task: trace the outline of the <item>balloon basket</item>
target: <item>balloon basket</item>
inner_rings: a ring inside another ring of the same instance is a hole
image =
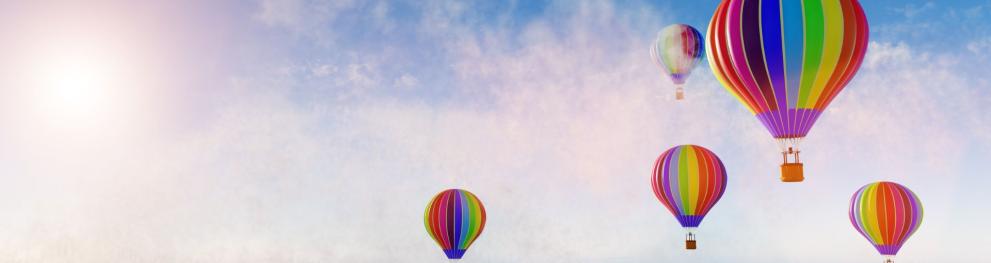
[[[693,233],[689,232],[686,236],[686,250],[695,250],[696,248],[696,243],[695,236]]]
[[[676,100],[683,100],[684,98],[684,92],[682,87],[678,87],[676,90]]]
[[[803,163],[785,163],[781,165],[781,178],[780,178],[782,182],[800,182],[804,181],[803,170]]]
[[[696,250],[697,246],[696,241],[694,240],[687,240],[686,243],[686,250]]]

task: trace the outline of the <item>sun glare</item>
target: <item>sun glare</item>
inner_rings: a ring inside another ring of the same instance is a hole
[[[83,113],[95,110],[109,94],[105,94],[111,79],[108,66],[91,59],[80,57],[67,56],[56,60],[46,68],[47,72],[43,74],[46,84],[44,88],[49,101],[56,108],[68,112]]]
[[[0,88],[6,92],[0,98],[0,123],[16,123],[13,133],[21,134],[23,139],[38,144],[50,144],[57,148],[69,145],[108,146],[114,141],[121,141],[130,136],[140,137],[150,133],[166,113],[163,107],[176,78],[170,73],[179,67],[172,67],[171,61],[184,61],[169,44],[175,39],[168,30],[158,30],[166,24],[159,24],[158,18],[140,15],[140,11],[150,8],[111,4],[99,5],[67,3],[57,8],[27,6],[24,12],[6,12],[20,15],[24,32],[8,38],[1,49],[10,55],[0,60],[0,67],[11,70],[12,74],[0,75]]]
[[[52,49],[45,50],[35,58],[32,75],[34,104],[38,106],[42,116],[49,121],[74,126],[98,123],[110,117],[117,102],[123,81],[126,77],[119,63],[115,63],[114,56],[99,46],[77,46],[72,48]]]

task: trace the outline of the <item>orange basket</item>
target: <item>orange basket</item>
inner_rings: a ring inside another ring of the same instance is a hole
[[[803,171],[803,163],[785,163],[781,165],[781,182],[801,182],[804,180]]]

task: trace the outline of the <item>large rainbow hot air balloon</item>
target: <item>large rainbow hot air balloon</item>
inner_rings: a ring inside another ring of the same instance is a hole
[[[784,160],[781,180],[787,182],[799,182],[804,180],[798,145],[828,105],[851,80],[861,65],[868,43],[868,24],[861,5],[855,0],[775,1],[745,0],[725,0],[718,7],[710,23],[707,47],[710,67],[720,82],[761,121],[779,143]],[[789,162],[789,155],[793,155],[795,162]]]
[[[923,218],[923,208],[919,198],[909,189],[897,183],[881,181],[869,184],[863,187],[854,194],[851,200],[849,215],[852,224],[886,259],[886,263],[891,263],[903,244],[920,226]]]
[[[427,206],[424,217],[425,224],[427,231],[442,249],[448,258],[452,260],[461,259],[466,251],[478,237],[484,228],[486,217],[485,210],[481,202],[474,194],[462,189],[448,189],[436,195]]]
[[[660,155],[655,163],[651,180],[653,191],[662,204],[672,213],[686,230],[686,249],[696,249],[695,233],[698,226],[709,211],[722,196],[726,187],[726,172],[721,160],[713,153],[704,147],[693,145],[682,145],[671,148]]]
[[[669,76],[676,86],[676,99],[680,100],[684,98],[683,91],[683,86],[693,70],[703,58],[703,37],[696,29],[688,25],[682,24],[675,24],[666,27],[660,31],[654,44],[650,49],[650,53],[652,58],[659,67]]]

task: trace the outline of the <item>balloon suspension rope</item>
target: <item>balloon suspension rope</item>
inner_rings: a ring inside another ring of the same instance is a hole
[[[790,155],[794,155],[794,163],[801,163],[800,161],[800,157],[799,155],[800,151],[795,150],[791,147],[788,147],[787,150],[786,150],[782,152],[783,158],[783,163],[789,163],[788,156]]]
[[[780,145],[782,149],[783,163],[789,163],[788,158],[789,155],[794,155],[794,163],[801,163],[799,155],[801,151],[796,149],[795,148],[801,140],[801,138],[789,138],[787,139],[779,140]]]

